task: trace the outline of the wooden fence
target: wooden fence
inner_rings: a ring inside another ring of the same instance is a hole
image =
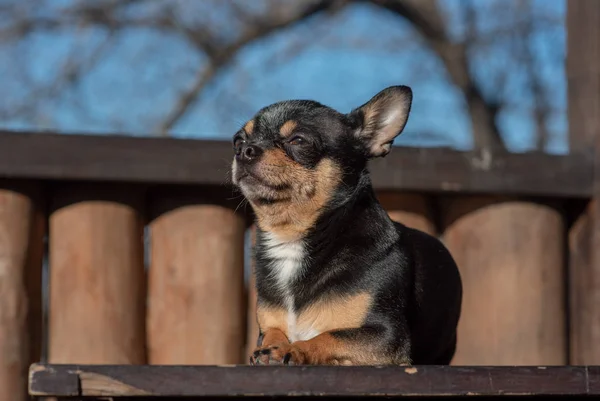
[[[231,154],[229,143],[1,132],[0,137],[0,170],[14,178],[3,181],[0,197],[0,252],[3,268],[9,272],[2,291],[1,347],[11,353],[1,353],[0,388],[6,399],[14,399],[15,386],[24,386],[28,364],[40,360],[41,270],[45,236],[48,242],[49,280],[49,301],[47,361],[56,364],[238,364],[247,362],[247,348],[253,346],[256,337],[252,294],[244,284],[245,235],[253,220],[247,209],[234,211],[240,200],[224,183]],[[436,149],[398,149],[372,167],[380,199],[393,218],[442,237],[459,264],[466,289],[455,364],[487,364],[560,365],[570,362],[568,350],[565,275],[566,240],[572,218],[568,212],[589,198],[592,189],[591,160],[587,156],[507,155],[496,157],[490,165],[481,167],[475,154]],[[148,229],[147,267],[144,262],[144,228]],[[584,356],[574,354],[572,362]]]
[[[244,250],[253,219],[248,209],[236,209],[241,198],[227,185],[232,149],[228,142],[13,132],[0,132],[0,400],[24,400],[28,366],[43,359],[52,364],[246,364],[247,349],[255,344],[254,297],[244,278]],[[460,266],[465,292],[455,365],[556,365],[600,363],[600,207],[600,163],[596,153],[600,139],[600,5],[595,0],[568,1],[569,44],[568,68],[571,153],[567,155],[528,154],[482,154],[441,149],[395,148],[389,156],[372,164],[373,180],[381,200],[393,218],[442,237]],[[49,265],[49,312],[46,325],[42,325],[42,263],[46,257]],[[42,357],[42,338],[47,338],[47,346]]]

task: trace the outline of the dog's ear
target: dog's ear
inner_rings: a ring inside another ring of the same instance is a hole
[[[351,111],[350,116],[351,120],[354,121],[357,127],[354,134],[362,142],[369,157],[384,157],[390,152],[393,141],[403,130],[407,122],[411,107],[412,101],[412,90],[406,86],[391,86],[381,91],[365,104]]]

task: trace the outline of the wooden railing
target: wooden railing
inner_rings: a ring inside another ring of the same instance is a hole
[[[1,320],[4,347],[19,351],[1,355],[0,383],[5,399],[25,383],[28,364],[40,361],[41,267],[44,255],[49,266],[49,301],[47,362],[52,364],[169,365],[246,364],[248,349],[254,346],[256,335],[252,286],[244,285],[244,250],[252,220],[251,209],[237,207],[242,197],[227,183],[232,151],[229,142],[12,132],[0,132],[0,174],[3,178],[0,194],[0,256],[11,278],[3,283],[2,309],[11,311]],[[483,162],[477,154],[443,149],[398,148],[372,165],[373,180],[381,201],[393,218],[442,237],[460,266],[465,292],[455,365],[562,365],[570,363],[565,275],[566,243],[570,225],[593,192],[593,159],[587,152],[558,156],[539,154],[503,154]]]
[[[594,0],[568,1],[569,155],[559,156],[540,154],[484,154],[438,149],[395,148],[389,156],[372,164],[373,180],[381,200],[393,218],[441,237],[459,264],[465,291],[455,364],[473,367],[357,368],[237,368],[157,366],[150,365],[199,365],[244,364],[255,339],[252,285],[245,285],[243,260],[253,216],[247,208],[237,208],[240,199],[228,184],[231,146],[226,142],[34,133],[0,132],[0,401],[24,399],[29,364],[42,361],[51,365],[34,365],[29,380],[31,395],[98,397],[107,382],[117,386],[111,397],[127,396],[137,388],[156,396],[261,394],[272,395],[305,394],[345,395],[454,394],[598,394],[598,368],[600,361],[600,159],[597,155],[600,138],[600,3]],[[49,324],[42,326],[42,259],[49,261]],[[47,337],[46,357],[42,358],[42,339]],[[581,365],[538,368],[534,365]]]
[[[121,400],[198,400],[205,397],[260,398],[270,399],[288,396],[353,398],[357,397],[366,398],[399,397],[419,400],[453,396],[473,398],[507,395],[522,398],[548,396],[557,399],[587,398],[600,395],[600,369],[596,367],[576,367],[572,366],[552,367],[446,367],[439,366],[401,367],[297,367],[155,366],[134,367],[124,366],[34,365],[31,370],[30,391],[36,397],[61,397],[88,401]]]

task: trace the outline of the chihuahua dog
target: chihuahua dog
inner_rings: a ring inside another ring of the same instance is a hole
[[[437,238],[393,221],[379,202],[372,186],[367,166],[369,159],[386,156],[390,151],[394,140],[404,129],[412,105],[412,90],[405,86],[392,86],[381,91],[364,104],[346,115],[315,101],[297,100],[279,102],[263,108],[233,136],[232,181],[249,202],[256,218],[256,242],[254,250],[257,297],[257,318],[260,332],[256,349],[250,357],[250,364],[319,365],[385,365],[450,364],[455,352],[457,338],[456,333],[462,303],[462,285],[458,269],[449,252]]]

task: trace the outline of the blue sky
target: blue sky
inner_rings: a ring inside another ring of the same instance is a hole
[[[396,140],[396,145],[425,146],[448,146],[467,150],[471,145],[470,125],[463,98],[449,80],[439,60],[422,42],[409,24],[395,16],[369,5],[355,5],[332,18],[320,16],[300,25],[252,44],[239,53],[233,65],[220,73],[185,117],[173,128],[172,137],[229,139],[236,129],[259,108],[276,101],[293,98],[312,98],[345,112],[361,104],[386,86],[400,84],[410,85],[414,92],[413,110],[404,134]],[[180,38],[144,29],[128,30],[113,38],[102,54],[101,60],[74,88],[64,87],[49,96],[23,97],[28,89],[19,75],[26,75],[31,85],[50,83],[71,54],[85,57],[105,42],[109,34],[99,28],[75,31],[39,33],[20,43],[1,43],[0,73],[3,77],[3,91],[12,102],[23,98],[37,103],[35,118],[5,118],[0,125],[9,128],[49,129],[70,132],[109,133],[149,135],[166,115],[179,93],[188,86],[205,59]],[[511,64],[513,48],[496,37],[489,49],[476,56],[473,69],[491,95],[512,103],[500,116],[500,127],[512,151],[527,151],[531,145],[533,125],[528,109],[532,102],[524,88],[523,71]],[[558,154],[566,151],[566,83],[564,71],[564,25],[544,31],[533,39],[540,72],[556,110],[549,125],[552,135],[547,151]],[[486,34],[507,25],[506,16],[500,15],[489,0],[474,1],[480,15],[479,33]],[[442,4],[449,17],[451,31],[458,41],[463,33],[459,17],[463,0],[444,0]],[[565,16],[564,0],[534,0],[537,14],[559,19]],[[34,11],[40,15],[52,15],[70,0],[48,0]],[[506,83],[499,88],[490,84],[503,69],[507,71]],[[5,99],[0,107],[9,108],[13,105]]]

